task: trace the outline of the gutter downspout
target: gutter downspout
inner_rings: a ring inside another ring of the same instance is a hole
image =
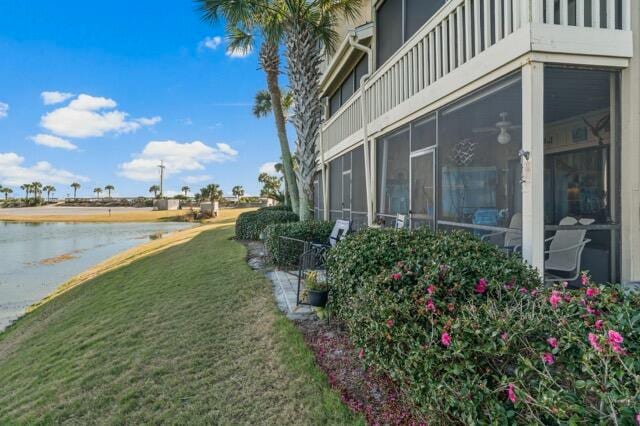
[[[372,226],[374,221],[373,219],[372,190],[372,180],[368,134],[368,105],[365,98],[366,93],[365,86],[370,76],[373,66],[373,60],[372,49],[366,46],[361,44],[356,41],[356,33],[353,29],[350,33],[349,44],[355,49],[366,52],[368,61],[368,73],[362,76],[360,83],[360,95],[362,118],[362,122],[364,145],[365,185],[366,189],[367,211],[367,221],[368,226]]]

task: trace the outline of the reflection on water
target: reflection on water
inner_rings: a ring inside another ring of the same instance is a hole
[[[0,222],[0,332],[23,312],[25,308],[41,299],[50,293],[59,285],[77,274],[102,261],[126,249],[142,243],[147,240],[158,238],[161,234],[191,227],[191,224],[182,223],[20,223]]]

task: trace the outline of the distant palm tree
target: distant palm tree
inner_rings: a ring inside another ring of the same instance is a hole
[[[50,201],[50,197],[51,193],[55,193],[56,189],[55,187],[51,185],[47,185],[42,188],[47,194],[47,201]]]
[[[157,198],[158,196],[159,190],[160,192],[160,187],[157,185],[152,185],[149,189],[150,194],[152,191],[154,194],[154,198]]]
[[[181,189],[181,190],[184,194],[186,198],[188,196],[188,192],[192,191],[191,190],[189,186],[183,186]]]
[[[74,192],[74,199],[77,199],[76,194],[77,194],[77,190],[82,186],[79,183],[75,182],[70,185],[73,188]]]
[[[103,189],[98,187],[99,188],[94,188],[93,192],[97,194],[97,198],[100,199],[100,195],[103,191]]]
[[[0,190],[5,196],[5,200],[8,200],[8,195],[14,192],[13,191],[11,188],[6,187],[2,187]]]
[[[116,189],[115,188],[113,185],[110,184],[104,187],[106,188],[103,188],[107,191],[108,195],[108,198],[111,198],[111,192]]]
[[[240,198],[245,194],[245,191],[243,187],[241,186],[234,186],[232,189],[232,194],[235,196],[238,203],[240,202]]]
[[[216,201],[221,199],[223,195],[223,192],[218,184],[210,184],[201,189],[201,197],[204,199],[209,199],[211,202]]]
[[[25,191],[25,201],[28,201],[29,199],[29,194],[31,189],[31,185],[29,184],[24,184],[20,186],[20,190],[21,189]]]
[[[36,181],[31,184],[31,189],[34,195],[34,199],[35,199],[37,203],[39,199],[42,192],[43,184],[37,181]]]

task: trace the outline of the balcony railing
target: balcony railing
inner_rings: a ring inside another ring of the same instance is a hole
[[[563,53],[595,54],[592,40],[604,41],[603,46],[618,45],[618,39],[607,39],[607,34],[627,32],[631,29],[631,0],[575,0],[575,7],[569,7],[569,0],[451,0],[435,15],[399,50],[381,67],[374,72],[365,86],[365,99],[367,103],[367,119],[370,124],[466,64],[480,59],[482,53],[497,45],[515,52],[537,50],[546,51],[563,50]],[[357,138],[362,126],[362,104],[359,92],[323,125],[323,141],[326,152],[343,141]],[[484,62],[515,59],[507,55],[499,55],[499,59],[485,54]],[[603,50],[602,55],[616,55]],[[548,33],[551,29],[565,31]],[[519,40],[514,39],[519,34],[524,35]]]

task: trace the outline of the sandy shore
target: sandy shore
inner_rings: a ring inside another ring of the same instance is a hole
[[[137,246],[120,253],[100,263],[77,275],[61,285],[52,293],[37,303],[29,307],[26,312],[31,311],[52,299],[87,281],[100,275],[128,264],[147,256],[152,255],[166,249],[189,241],[198,235],[203,232],[221,227],[230,226],[234,223],[238,215],[246,211],[255,210],[253,209],[226,209],[221,211],[217,219],[213,219],[200,226],[193,228],[170,233],[159,239],[148,242]]]
[[[188,209],[176,211],[154,211],[150,208],[139,208],[117,207],[108,208],[98,207],[49,207],[38,207],[12,208],[0,209],[0,221],[29,222],[142,222],[169,221],[177,219],[189,212]]]

